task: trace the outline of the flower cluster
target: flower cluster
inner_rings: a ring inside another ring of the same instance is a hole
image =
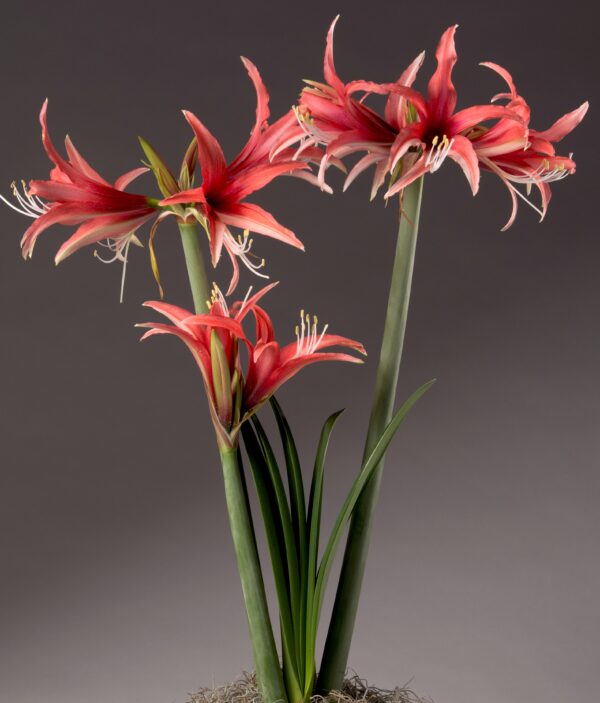
[[[133,240],[136,229],[156,215],[156,208],[146,196],[124,192],[125,188],[136,178],[148,169],[137,168],[122,175],[111,185],[91,167],[76,149],[69,137],[65,139],[67,160],[59,154],[50,137],[47,125],[47,99],[41,108],[40,118],[43,145],[48,156],[54,165],[49,180],[32,180],[28,188],[23,184],[23,194],[13,183],[13,193],[17,201],[17,207],[5,200],[9,205],[23,214],[35,220],[22,236],[21,245],[24,258],[31,257],[37,240],[44,230],[55,224],[80,225],[76,231],[58,250],[55,260],[57,264],[83,246],[105,239],[109,240],[117,258],[122,258],[124,249]]]
[[[211,416],[220,446],[234,447],[241,425],[285,382],[307,365],[321,361],[345,361],[360,364],[361,359],[350,354],[330,351],[332,347],[348,348],[365,356],[366,351],[360,343],[342,336],[327,334],[327,325],[319,332],[317,318],[300,311],[300,323],[296,328],[296,341],[283,347],[277,342],[270,316],[257,303],[275,284],[270,284],[251,297],[235,302],[230,308],[218,287],[214,287],[208,313],[196,315],[182,308],[162,302],[149,301],[144,304],[165,316],[172,324],[149,322],[137,326],[149,328],[142,339],[158,334],[172,334],[181,339],[190,350],[201,372],[207,394]],[[244,331],[243,322],[250,313],[255,321],[255,338],[252,342]],[[247,349],[247,364],[243,363],[240,346]]]
[[[73,225],[83,223],[61,247],[56,257],[57,264],[81,247],[107,240],[105,244],[114,254],[113,260],[125,261],[130,242],[140,244],[134,233],[145,222],[155,219],[151,239],[159,222],[172,214],[182,222],[196,219],[204,228],[209,239],[212,262],[216,267],[224,248],[231,258],[234,270],[228,292],[233,291],[239,279],[239,261],[256,274],[265,262],[250,251],[252,242],[248,233],[253,232],[280,240],[302,250],[303,245],[293,232],[276,221],[272,215],[256,204],[248,202],[247,198],[280,175],[294,175],[316,184],[316,176],[310,172],[309,163],[321,161],[321,151],[317,148],[306,148],[301,159],[297,158],[295,145],[304,133],[292,109],[270,125],[269,95],[255,65],[244,57],[243,62],[253,83],[257,96],[256,119],[248,141],[229,165],[217,140],[192,112],[183,112],[193,131],[194,138],[184,157],[179,178],[174,177],[157,153],[146,140],[140,139],[149,167],[138,168],[121,176],[113,186],[103,179],[81,156],[67,136],[65,142],[68,159],[61,158],[50,138],[46,121],[47,101],[43,105],[40,116],[43,146],[54,165],[48,181],[32,181],[20,191],[13,184],[14,203],[2,198],[10,207],[35,220],[23,236],[21,244],[24,257],[31,257],[37,237],[53,224]],[[126,186],[135,178],[149,170],[154,171],[163,200],[125,192]],[[202,181],[198,187],[193,187],[194,174],[199,159]],[[239,228],[235,235],[231,228]]]
[[[297,152],[320,145],[325,151],[320,163],[319,181],[323,186],[326,170],[332,158],[340,159],[353,154],[363,154],[346,177],[344,189],[362,172],[371,166],[375,167],[371,193],[373,199],[388,175],[391,179],[384,197],[389,198],[426,173],[434,173],[448,157],[462,167],[474,195],[478,192],[481,169],[493,172],[500,177],[509,190],[514,206],[506,228],[515,220],[518,196],[526,201],[544,217],[550,197],[549,183],[575,172],[575,164],[571,157],[557,156],[553,146],[577,126],[587,112],[588,102],[561,118],[550,129],[540,132],[530,128],[530,110],[524,98],[517,93],[510,75],[504,68],[491,63],[481,64],[500,74],[508,86],[508,92],[495,96],[490,104],[472,106],[456,111],[457,93],[452,80],[452,72],[457,59],[454,39],[457,26],[451,26],[443,33],[436,51],[437,67],[429,81],[426,96],[412,87],[424,58],[422,53],[412,62],[395,83],[377,83],[366,81],[343,82],[336,72],[333,55],[333,35],[337,17],[328,31],[324,62],[324,83],[309,81],[302,92],[296,113],[305,133]],[[364,100],[374,93],[387,96],[383,116],[366,105]],[[541,192],[541,208],[537,208],[515,185],[524,184],[528,193],[533,185]]]

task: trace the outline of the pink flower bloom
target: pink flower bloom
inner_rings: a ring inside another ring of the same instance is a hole
[[[576,166],[571,154],[567,156],[556,155],[554,144],[560,141],[572,131],[583,119],[590,104],[585,101],[580,107],[558,119],[549,129],[542,131],[527,129],[525,143],[520,142],[514,123],[508,124],[508,120],[501,120],[488,130],[480,132],[472,141],[472,145],[483,168],[499,176],[507,188],[512,199],[512,209],[510,217],[502,229],[506,230],[513,224],[518,208],[518,198],[522,199],[540,215],[540,221],[545,217],[551,196],[550,183],[562,179],[575,172]],[[483,64],[498,73],[506,81],[509,92],[497,95],[494,99],[508,99],[507,106],[513,110],[520,110],[527,126],[530,118],[529,110],[523,98],[518,94],[511,75],[503,68],[489,62]],[[533,185],[539,190],[541,198],[541,207],[538,207],[527,198]],[[526,196],[518,189],[517,185],[526,185]]]
[[[257,304],[261,297],[276,284],[270,284],[250,298],[237,302],[229,309],[219,290],[215,287],[209,313],[195,315],[181,308],[161,302],[150,301],[143,304],[166,316],[172,324],[148,322],[137,326],[150,328],[143,336],[142,340],[156,334],[172,334],[178,337],[188,346],[201,371],[218,440],[221,446],[234,446],[241,425],[284,383],[301,369],[311,363],[334,360],[360,363],[361,359],[346,353],[327,351],[333,347],[345,347],[366,355],[363,345],[357,342],[341,336],[326,334],[327,325],[319,334],[316,317],[311,318],[302,311],[300,324],[296,329],[296,342],[281,347],[275,338],[272,322],[264,309]],[[249,340],[242,325],[249,312],[253,315],[255,322],[255,342]],[[240,343],[246,346],[248,360],[244,371],[239,349]]]
[[[448,156],[457,162],[466,174],[474,194],[479,186],[479,169],[476,155],[466,134],[483,121],[502,119],[520,124],[521,144],[525,141],[523,120],[518,111],[499,105],[474,106],[455,113],[457,97],[451,76],[456,57],[454,42],[455,26],[451,27],[443,34],[436,52],[438,66],[429,83],[427,98],[412,88],[425,54],[418,55],[396,82],[379,84],[361,80],[345,84],[336,73],[333,57],[333,33],[337,18],[328,32],[324,63],[325,84],[309,81],[301,96],[298,117],[307,134],[299,149],[299,154],[306,145],[326,144],[326,152],[318,175],[322,183],[330,157],[342,158],[356,152],[366,152],[349,173],[344,186],[344,191],[360,173],[374,165],[375,169],[371,193],[373,199],[389,171],[396,180],[386,193],[386,197],[392,196],[425,173],[436,171]],[[365,105],[364,101],[372,92],[388,96],[383,116]],[[356,92],[364,93],[360,99],[353,97]]]
[[[265,262],[254,262],[249,255],[251,242],[247,233],[253,232],[277,239],[300,249],[305,248],[293,232],[276,221],[272,215],[257,205],[246,201],[247,197],[267,184],[278,176],[291,174],[310,179],[310,175],[303,172],[309,167],[305,160],[293,160],[294,152],[289,146],[298,140],[301,131],[292,111],[269,126],[269,96],[256,67],[247,59],[242,59],[256,90],[257,97],[256,120],[247,143],[231,163],[227,164],[222,150],[216,139],[198,118],[190,112],[184,110],[184,115],[195,133],[198,145],[198,153],[203,179],[201,186],[177,194],[162,201],[161,205],[166,207],[178,204],[191,204],[196,205],[200,222],[205,226],[210,242],[212,263],[216,266],[224,247],[230,257],[234,270],[229,292],[234,289],[238,279],[238,258],[252,271],[257,272]],[[245,231],[244,237],[233,237],[231,226]]]
[[[526,131],[520,111],[493,104],[472,106],[456,112],[457,94],[452,81],[452,71],[457,59],[454,40],[457,24],[448,28],[442,36],[436,50],[437,68],[430,80],[426,99],[414,90],[400,86],[396,88],[399,94],[409,100],[417,113],[417,120],[406,124],[399,132],[391,149],[389,169],[393,172],[400,161],[409,151],[416,149],[418,155],[408,167],[402,169],[394,183],[384,196],[390,197],[424,174],[436,171],[448,157],[455,161],[463,170],[474,194],[478,192],[480,175],[477,155],[470,139],[465,135],[485,121],[503,119],[520,125],[522,140]],[[511,137],[518,138],[518,129]],[[496,135],[503,140],[506,134]]]
[[[357,152],[368,152],[357,163],[347,176],[344,186],[344,191],[360,173],[371,166],[375,166],[371,195],[372,200],[384,181],[388,168],[390,150],[399,132],[406,124],[406,99],[394,90],[396,86],[411,86],[423,61],[424,52],[419,55],[401,75],[395,84],[379,84],[371,81],[357,80],[345,84],[336,72],[333,53],[333,36],[338,17],[333,20],[327,35],[323,69],[325,82],[305,81],[308,85],[301,94],[297,115],[305,134],[297,154],[302,154],[306,149],[323,145],[327,147],[320,165],[319,180],[321,187],[325,187],[324,178],[325,170],[333,161]],[[364,103],[365,98],[374,93],[388,96],[383,117]],[[355,93],[364,93],[360,99],[355,97]]]
[[[46,99],[40,113],[43,145],[54,167],[51,171],[49,181],[31,181],[28,188],[23,187],[23,195],[13,185],[13,191],[18,202],[16,206],[2,198],[10,206],[35,220],[22,237],[21,245],[24,258],[31,257],[36,242],[41,233],[53,224],[80,225],[73,235],[62,244],[55,258],[57,264],[81,247],[107,239],[109,247],[117,259],[125,260],[124,251],[132,241],[139,243],[133,234],[143,224],[157,214],[157,210],[145,196],[125,192],[126,185],[148,169],[138,168],[121,175],[112,186],[94,170],[77,151],[69,138],[64,139],[68,158],[64,159],[55,148],[48,133],[46,113],[48,101]]]

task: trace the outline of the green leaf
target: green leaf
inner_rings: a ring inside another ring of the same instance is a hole
[[[163,196],[168,197],[179,192],[179,186],[175,178],[163,160],[150,144],[142,137],[138,137],[138,139],[157,181],[158,186]]]
[[[282,444],[286,465],[292,524],[296,541],[299,566],[300,581],[299,598],[298,602],[295,606],[295,612],[299,614],[296,630],[298,652],[304,652],[306,608],[308,548],[305,498],[303,481],[299,458],[291,430],[279,403],[272,397],[270,402],[277,424]],[[301,667],[300,676],[304,677],[303,666],[303,659],[299,662]]]
[[[329,417],[325,422],[320,435],[311,484],[308,513],[309,543],[307,574],[306,633],[305,652],[305,693],[309,693],[313,686],[315,674],[315,664],[316,628],[312,625],[315,621],[314,610],[316,606],[315,597],[316,578],[321,518],[325,460],[330,437],[336,422],[344,410],[340,410]]]
[[[243,423],[241,430],[257,493],[272,567],[280,618],[286,684],[288,688],[299,687],[299,674],[296,663],[298,659],[295,643],[295,637],[289,597],[289,587],[285,557],[285,546],[282,534],[282,523],[275,493],[264,454],[250,423]],[[293,671],[288,671],[291,663]]]
[[[300,584],[298,556],[291,517],[284,486],[279,468],[268,438],[257,416],[252,416],[252,421],[266,463],[280,518],[284,542],[287,565],[291,608],[293,621],[297,624],[299,617],[296,607],[299,602]]]
[[[435,382],[435,378],[416,390],[400,408],[386,427],[381,437],[368,458],[364,463],[358,476],[354,482],[336,520],[328,541],[318,570],[312,614],[312,628],[316,632],[326,584],[337,546],[342,535],[344,528],[365,485],[378,465],[400,425],[410,410],[415,404],[431,387]]]

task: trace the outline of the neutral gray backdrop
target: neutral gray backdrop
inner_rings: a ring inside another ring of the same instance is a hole
[[[271,92],[274,114],[290,108],[304,77],[320,78],[325,31],[336,12],[343,12],[335,41],[341,76],[391,80],[422,49],[429,50],[419,87],[431,73],[436,39],[449,24],[459,22],[456,78],[461,106],[487,100],[500,83],[476,63],[490,59],[508,67],[533,107],[535,127],[542,128],[589,97],[593,110],[563,148],[575,152],[579,174],[556,185],[548,219],[541,225],[525,206],[509,233],[498,232],[509,212],[509,198],[498,180],[485,176],[474,200],[459,169],[450,163],[427,180],[401,388],[403,395],[434,375],[440,382],[409,418],[390,454],[350,665],[380,687],[406,683],[440,703],[596,701],[600,642],[598,541],[600,498],[598,264],[598,157],[594,99],[597,91],[597,13],[576,3],[552,10],[547,3],[390,2],[284,3],[129,2],[77,3],[60,0],[6,5],[0,30],[3,83],[1,189],[7,194],[12,178],[45,178],[48,170],[36,120],[43,98],[50,96],[50,128],[57,143],[67,131],[94,165],[110,178],[138,164],[137,134],[144,134],[174,163],[191,137],[179,109],[190,108],[217,134],[230,158],[244,142],[253,119],[254,95],[238,57],[242,53],[256,61]],[[27,222],[7,209],[1,210],[0,267],[2,334],[0,373],[0,702],[13,703],[169,703],[202,685],[231,680],[251,664],[240,591],[225,515],[218,461],[198,373],[183,346],[165,338],[140,346],[133,323],[150,317],[139,303],[156,295],[144,250],[132,252],[124,305],[118,303],[120,268],[101,266],[86,249],[56,269],[51,258],[68,231],[59,227],[43,236],[31,262],[20,261],[18,242]],[[299,307],[316,312],[333,330],[362,340],[373,354],[365,367],[310,368],[281,393],[308,465],[324,415],[343,406],[349,408],[333,440],[326,487],[326,515],[330,522],[357,467],[369,405],[394,242],[396,208],[368,202],[367,178],[343,195],[336,176],[333,198],[297,180],[282,179],[255,197],[305,241],[307,254],[261,239],[255,243],[281,287],[266,300],[283,340],[291,340]],[[172,222],[161,229],[157,242],[168,300],[190,304],[177,232]],[[225,263],[216,276],[223,283],[229,272]],[[150,177],[138,186],[155,193]]]

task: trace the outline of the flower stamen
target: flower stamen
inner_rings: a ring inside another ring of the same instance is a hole
[[[296,351],[296,357],[314,353],[319,346],[328,328],[328,324],[325,325],[319,335],[318,330],[318,319],[316,315],[311,316],[302,309],[300,312],[300,325],[296,325],[295,332],[297,338]]]
[[[244,230],[243,235],[239,235],[236,239],[228,229],[224,234],[227,241],[227,246],[231,253],[239,258],[246,267],[254,274],[262,278],[269,278],[269,276],[258,271],[266,265],[265,259],[255,255],[251,250],[253,239],[249,237],[249,230]]]
[[[213,283],[213,286],[211,292],[211,297],[207,304],[208,309],[211,310],[214,305],[217,304],[220,306],[221,310],[220,314],[224,316],[229,316],[229,309],[225,298],[217,283]]]
[[[142,247],[134,232],[117,239],[107,239],[106,242],[99,241],[98,244],[113,253],[112,257],[106,259],[101,256],[96,249],[93,254],[101,263],[110,264],[119,261],[123,262],[120,290],[119,302],[123,304],[124,298],[124,291],[129,249],[132,242]]]
[[[23,193],[21,193],[18,188],[17,184],[14,180],[11,185],[11,190],[13,195],[17,201],[18,206],[8,200],[0,194],[0,199],[12,209],[21,214],[34,219],[38,218],[49,210],[50,206],[45,203],[38,197],[29,193],[25,180],[21,180],[20,182]]]
[[[441,141],[437,135],[432,139],[431,145],[426,158],[425,165],[429,167],[432,173],[439,169],[448,155],[454,142],[454,138],[449,140],[446,134],[444,134]]]

